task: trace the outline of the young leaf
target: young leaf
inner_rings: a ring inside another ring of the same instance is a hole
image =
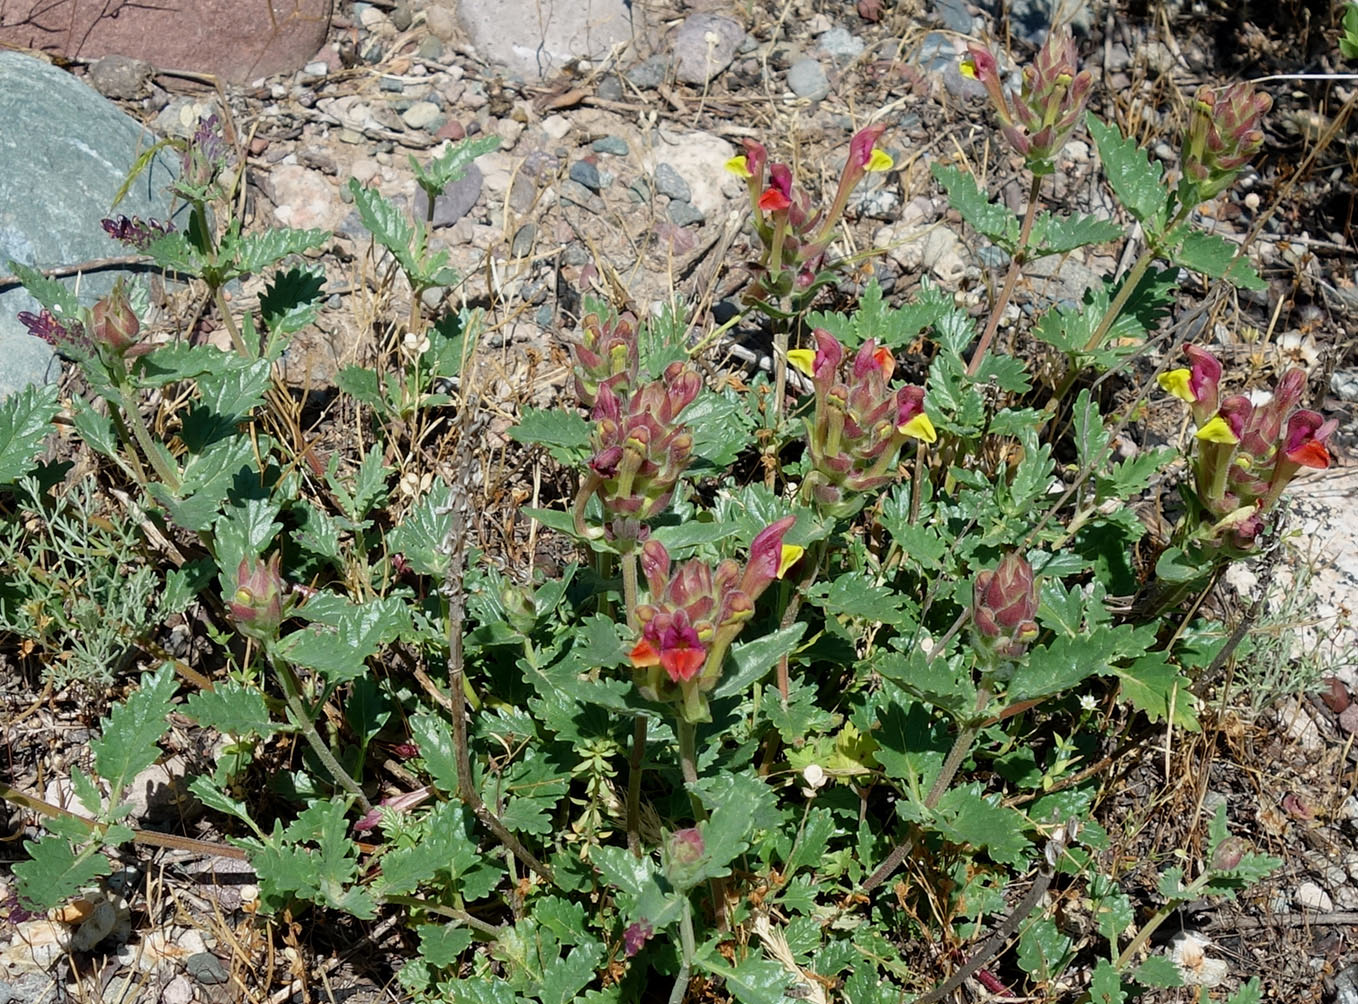
[[[1120,201],[1134,217],[1142,223],[1154,238],[1164,229],[1164,216],[1170,193],[1162,182],[1163,166],[1150,160],[1144,147],[1132,139],[1124,138],[1115,124],[1106,124],[1091,112],[1086,115],[1086,122],[1096,142],[1108,181]]]
[[[292,334],[312,323],[318,315],[324,294],[325,278],[323,270],[317,266],[300,266],[275,274],[259,297],[260,316],[268,330],[275,336]]]
[[[1089,997],[1091,1004],[1122,1004],[1128,998],[1122,987],[1120,973],[1117,967],[1105,960],[1099,963],[1092,974]]]
[[[187,786],[189,791],[193,794],[207,807],[245,822],[258,836],[263,837],[262,832],[250,816],[244,802],[232,798],[217,788],[207,776],[199,776],[192,779]]]
[[[1167,956],[1159,954],[1151,954],[1141,963],[1132,974],[1133,979],[1144,986],[1159,988],[1171,988],[1183,986],[1183,978],[1177,966]]]
[[[517,441],[529,445],[543,445],[560,462],[573,465],[583,459],[590,445],[592,424],[572,410],[543,410],[527,407],[521,410],[519,422],[509,429],[509,435]]]
[[[1246,259],[1239,257],[1239,246],[1220,237],[1193,230],[1189,230],[1180,244],[1171,250],[1170,258],[1173,263],[1187,269],[1205,274],[1211,278],[1228,277],[1232,283],[1242,288],[1253,290],[1266,289],[1267,285],[1261,278]]]
[[[713,693],[713,697],[718,699],[741,693],[762,677],[784,656],[792,652],[807,627],[804,622],[798,622],[787,627],[732,646],[731,660],[735,669],[723,677]]]
[[[246,235],[234,241],[223,241],[222,255],[231,259],[235,276],[253,274],[289,256],[320,248],[331,239],[330,231],[319,229],[302,230],[287,228],[271,228],[260,232]]]
[[[1102,470],[1109,452],[1110,436],[1104,426],[1098,406],[1088,389],[1082,389],[1073,407],[1073,418],[1077,459],[1081,470]]]
[[[410,162],[418,183],[432,199],[450,183],[461,178],[475,159],[498,148],[501,139],[493,134],[475,139],[467,139],[449,145],[443,153],[431,160],[427,168],[420,165],[414,154],[410,155]]]
[[[160,754],[158,743],[169,727],[168,722],[176,689],[176,678],[169,665],[165,664],[154,674],[144,674],[139,688],[122,704],[115,707],[101,723],[101,736],[90,744],[99,776],[109,784],[113,803],[120,799],[126,787],[137,773],[154,763]]]
[[[593,978],[603,955],[603,944],[595,943],[576,946],[570,950],[564,959],[557,959],[544,967],[543,979],[538,995],[543,1004],[566,1004],[577,999],[577,995]]]
[[[78,319],[81,314],[81,309],[75,296],[65,284],[55,279],[48,278],[35,268],[11,259],[8,263],[8,268],[11,274],[18,278],[27,292],[60,321],[64,323]]]
[[[30,469],[33,460],[41,450],[58,410],[56,384],[30,385],[0,401],[0,485],[13,483]]]
[[[420,941],[419,950],[421,955],[429,964],[438,968],[444,968],[452,965],[471,943],[472,938],[471,931],[465,927],[456,927],[449,924],[423,924],[416,927]]]
[[[23,906],[28,910],[44,912],[68,899],[97,877],[109,874],[108,860],[98,853],[78,857],[64,838],[48,836],[37,842],[25,840],[24,847],[30,860],[14,863],[12,870],[18,880],[18,895]]]
[[[991,858],[1001,864],[1020,865],[1031,842],[1024,836],[1025,820],[1016,810],[999,805],[980,795],[978,785],[966,788],[951,788],[939,803],[937,820],[933,827],[951,842],[987,849]]]
[[[1260,1004],[1262,996],[1259,976],[1254,976],[1247,983],[1243,985],[1227,1000],[1226,1004]],[[1354,53],[1347,58],[1358,58],[1358,41],[1354,45]],[[1354,5],[1350,5],[1350,13],[1354,13]],[[1358,34],[1358,27],[1355,27],[1355,34]],[[1348,16],[1346,14],[1346,26]],[[1354,21],[1358,21],[1357,16]]]

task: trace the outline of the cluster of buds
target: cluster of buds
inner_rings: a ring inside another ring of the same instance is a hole
[[[1195,203],[1211,199],[1230,186],[1241,169],[1261,146],[1264,136],[1259,127],[1261,119],[1271,106],[1271,98],[1246,83],[1236,83],[1219,90],[1203,84],[1194,100],[1189,124],[1184,137],[1181,161],[1185,185],[1192,187],[1192,196],[1183,201]]]
[[[1025,653],[1029,644],[1037,637],[1038,627],[1034,619],[1038,605],[1034,574],[1031,564],[1016,551],[1005,555],[994,570],[984,570],[978,573],[973,584],[972,630],[975,647],[987,657],[992,676],[999,676]]]
[[[891,352],[868,338],[843,372],[844,349],[835,337],[823,329],[814,330],[818,348],[789,350],[789,362],[812,379],[815,397],[813,415],[805,422],[810,469],[802,484],[803,496],[825,515],[835,517],[852,515],[862,506],[867,494],[893,480],[900,449],[910,438],[932,444],[938,435],[924,408],[924,390],[917,386],[902,386],[893,391],[889,386],[895,363]]]
[[[597,313],[590,313],[581,320],[582,338],[572,346],[574,360],[574,380],[577,397],[583,407],[590,408],[594,405],[601,385],[608,385],[615,395],[625,396],[635,382],[638,371],[638,346],[636,317],[630,313],[602,320]]]
[[[1256,406],[1245,395],[1220,396],[1221,363],[1208,351],[1192,344],[1184,349],[1191,365],[1162,374],[1158,383],[1169,393],[1189,403],[1197,429],[1194,468],[1197,501],[1203,511],[1203,539],[1247,554],[1264,526],[1263,518],[1301,468],[1327,469],[1331,462],[1326,442],[1338,424],[1311,410],[1297,408],[1306,387],[1305,371],[1293,368],[1282,376],[1268,401]]]
[[[152,242],[175,231],[173,223],[168,221],[162,223],[153,219],[143,221],[138,217],[129,218],[121,215],[115,218],[106,218],[101,220],[101,226],[110,237],[129,247],[142,251],[146,250]]]
[[[280,627],[292,604],[292,598],[285,596],[286,586],[281,574],[280,554],[275,552],[267,562],[255,557],[243,558],[238,565],[235,588],[229,600],[228,609],[238,631],[249,638],[266,643],[276,639]]]
[[[783,544],[783,538],[796,519],[788,515],[765,528],[753,540],[744,569],[733,559],[722,560],[714,569],[698,558],[672,569],[668,552],[657,539],[646,540],[639,560],[649,588],[649,602],[638,606],[635,613],[642,635],[629,654],[640,693],[649,700],[677,703],[681,715],[689,722],[708,720],[706,696],[718,683],[725,654],[745,623],[753,616],[755,601],[774,580],[782,577],[802,554],[802,547]]]
[[[880,123],[862,129],[851,138],[849,152],[833,202],[827,211],[812,211],[809,194],[793,186],[791,168],[783,163],[769,163],[766,148],[752,139],[743,139],[744,153],[727,161],[726,168],[746,181],[755,229],[764,249],[755,268],[759,280],[752,294],[758,302],[811,291],[821,279],[827,248],[854,190],[869,172],[887,171],[894,165],[890,155],[875,146],[886,127]]]
[[[997,60],[988,49],[972,45],[962,65],[963,74],[978,80],[985,88],[999,120],[1003,135],[1024,159],[1028,168],[1034,175],[1043,176],[1055,172],[1054,158],[1070,137],[1081,119],[1089,95],[1092,78],[1088,70],[1078,70],[1076,45],[1068,29],[1053,29],[1030,65],[1023,68],[1022,85],[1017,95],[1007,92],[1000,76]]]
[[[84,361],[100,355],[106,362],[142,355],[152,347],[139,341],[140,323],[120,281],[109,294],[94,305],[89,312],[87,324],[74,320],[58,319],[46,309],[35,315],[28,311],[19,312],[18,319],[32,335],[46,342],[59,352],[71,358]]]
[[[216,179],[227,165],[228,149],[224,136],[222,123],[218,115],[214,113],[200,120],[194,133],[185,146],[182,159],[180,183],[194,193],[203,193]]]
[[[673,362],[659,379],[620,395],[607,383],[599,384],[592,411],[595,455],[587,462],[591,473],[583,486],[575,509],[577,531],[588,536],[583,523],[584,501],[597,493],[604,510],[606,522],[618,542],[634,542],[640,538],[642,523],[665,510],[692,454],[693,437],[680,421],[681,412],[697,397],[703,383],[698,373],[683,362]]]

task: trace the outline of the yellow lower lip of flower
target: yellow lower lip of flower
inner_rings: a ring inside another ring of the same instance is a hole
[[[1201,440],[1220,444],[1233,445],[1238,444],[1239,440],[1225,420],[1218,415],[1205,424],[1196,434],[1196,438]]]
[[[974,61],[969,58],[966,58],[960,61],[959,69],[962,75],[970,79],[977,79],[976,67]]]
[[[931,444],[937,440],[936,430],[926,413],[921,413],[903,425],[898,427],[898,431],[902,434]]]
[[[1197,400],[1191,389],[1191,373],[1189,369],[1179,368],[1159,375],[1157,380],[1161,388],[1171,395],[1191,404]]]
[[[780,559],[776,577],[782,579],[787,571],[800,559],[804,552],[804,547],[797,545],[784,544],[781,549]]]
[[[789,363],[809,377],[814,377],[815,351],[810,349],[792,349],[787,352],[787,359]]]
[[[877,148],[874,148],[864,169],[869,172],[879,172],[889,170],[894,166],[894,162],[891,156],[884,151]]]
[[[726,170],[742,178],[747,179],[752,177],[752,173],[749,171],[745,155],[738,155],[727,160],[724,165]]]

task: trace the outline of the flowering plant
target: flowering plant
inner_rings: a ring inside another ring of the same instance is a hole
[[[733,559],[725,559],[714,568],[697,558],[672,569],[668,550],[656,539],[647,540],[641,551],[641,566],[649,588],[650,600],[634,610],[642,635],[630,652],[639,690],[650,701],[673,701],[686,722],[705,721],[709,718],[705,695],[717,686],[728,647],[753,615],[755,601],[775,579],[781,578],[802,553],[801,547],[783,544],[783,537],[796,520],[790,515],[770,524],[752,540],[744,569]]]

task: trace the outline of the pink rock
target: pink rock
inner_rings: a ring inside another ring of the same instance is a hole
[[[297,69],[306,63],[325,41],[334,0],[199,0],[191,4],[110,4],[102,0],[20,0],[0,6],[0,46],[28,47],[72,58],[94,59],[111,53],[144,60],[157,66],[216,75],[226,81],[238,83]]]
[[[436,134],[437,138],[442,139],[454,140],[454,141],[463,139],[465,135],[465,130],[462,124],[455,119],[448,119]]]

